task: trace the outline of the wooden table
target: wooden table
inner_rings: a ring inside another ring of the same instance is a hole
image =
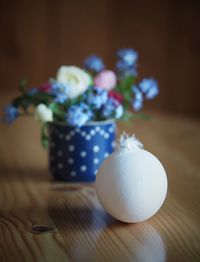
[[[146,149],[158,156],[167,170],[169,183],[169,190],[165,204],[157,214],[146,222],[135,224],[127,224],[119,222],[109,216],[101,207],[97,199],[93,185],[85,184],[66,184],[53,181],[47,171],[46,153],[39,147],[39,126],[31,120],[21,119],[11,127],[1,126],[0,131],[1,138],[0,147],[0,165],[1,169],[0,180],[0,261],[29,261],[121,261],[200,261],[200,164],[199,160],[200,152],[200,125],[198,121],[166,114],[153,113],[153,119],[149,121],[139,120],[130,125],[119,124],[118,134],[124,129],[130,133],[135,133],[144,144]]]

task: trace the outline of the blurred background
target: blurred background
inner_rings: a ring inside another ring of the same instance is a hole
[[[61,64],[76,64],[81,66],[85,57],[91,54],[102,56],[108,67],[114,67],[116,49],[124,47],[134,47],[139,53],[139,76],[153,76],[158,80],[161,92],[159,97],[147,106],[153,108],[200,117],[200,106],[199,99],[200,95],[199,76],[200,46],[199,22],[200,0],[155,0],[151,1],[145,0],[70,0],[12,0],[0,2],[1,52],[1,96],[10,97],[18,93],[16,88],[20,79],[24,76],[28,76],[30,86],[38,85],[51,76],[54,76],[57,69]]]
[[[0,50],[1,94],[0,104],[1,108],[14,96],[18,93],[17,88],[19,80],[24,76],[28,77],[30,86],[38,86],[49,78],[54,76],[59,66],[63,64],[74,64],[81,66],[85,57],[91,54],[96,54],[102,57],[109,68],[114,68],[116,50],[125,47],[133,47],[139,52],[139,78],[146,76],[152,76],[158,80],[161,94],[153,101],[146,103],[145,108],[196,118],[200,117],[200,94],[199,77],[200,43],[199,24],[200,0],[154,0],[150,1],[146,0],[45,0],[0,0],[0,25],[1,33]],[[20,119],[12,127],[1,126],[1,137],[0,154],[2,154],[0,166],[12,168],[12,160],[19,151],[22,157],[16,160],[19,166],[23,166],[23,156],[29,162],[30,166],[44,166],[46,154],[40,148],[39,137],[40,133],[39,126],[32,120],[25,121]],[[38,158],[41,159],[41,165],[38,164]]]

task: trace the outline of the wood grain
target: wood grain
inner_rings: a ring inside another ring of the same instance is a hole
[[[10,127],[0,126],[0,135],[1,139],[0,150],[0,261],[132,261],[200,261],[200,255],[200,164],[199,160],[200,152],[200,125],[198,121],[177,116],[152,112],[153,118],[149,121],[137,121],[127,124],[119,123],[118,135],[124,129],[130,133],[135,133],[143,141],[145,148],[158,156],[163,163],[168,173],[169,189],[165,204],[157,214],[146,222],[135,224],[128,224],[122,223],[109,216],[98,203],[93,184],[68,184],[55,182],[46,170],[47,161],[45,152],[41,150],[38,140],[39,130],[37,125],[23,119],[13,125],[12,130]]]

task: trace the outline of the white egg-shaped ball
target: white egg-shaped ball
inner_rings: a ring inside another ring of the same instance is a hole
[[[107,212],[115,218],[124,222],[133,223],[146,220],[153,216],[161,207],[165,199],[167,191],[167,177],[164,168],[158,159],[151,153],[143,149],[135,147],[137,148],[133,150],[125,150],[122,148],[114,152],[111,156],[107,158],[101,166],[97,174],[95,186],[98,199]]]

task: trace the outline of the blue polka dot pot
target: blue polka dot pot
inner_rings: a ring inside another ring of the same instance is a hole
[[[108,156],[112,153],[115,147],[116,129],[116,123],[111,120],[107,121],[97,122],[92,122],[85,125],[80,128],[76,128],[60,123],[50,123],[49,126],[50,146],[49,149],[49,160],[50,170],[53,175],[56,179],[65,181],[70,182],[95,182],[96,174],[101,164],[107,156]]]

